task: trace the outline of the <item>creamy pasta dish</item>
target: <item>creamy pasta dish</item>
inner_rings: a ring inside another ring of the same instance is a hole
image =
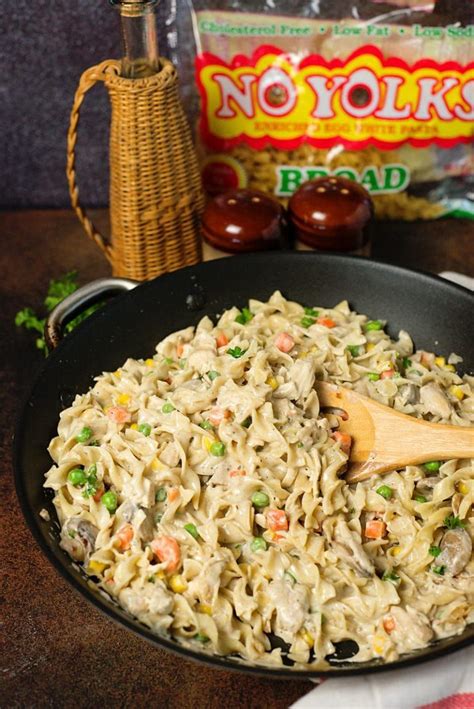
[[[304,307],[275,292],[267,303],[251,299],[247,307],[225,311],[216,323],[206,316],[197,325],[171,334],[158,344],[153,358],[142,360],[128,359],[119,370],[98,376],[93,387],[61,414],[58,431],[49,448],[54,464],[46,475],[61,526],[61,546],[107,594],[154,632],[171,636],[189,647],[275,667],[290,661],[298,668],[323,668],[341,640],[352,639],[359,648],[351,662],[380,658],[388,662],[446,636],[458,635],[474,618],[474,564],[472,554],[474,479],[473,460],[429,461],[349,486],[344,479],[352,439],[338,430],[341,411],[320,409],[314,381],[326,380],[348,387],[407,414],[436,422],[469,426],[474,420],[473,377],[456,373],[460,358],[415,350],[409,334],[402,330],[395,342],[385,331],[386,322],[353,312],[345,301],[332,308]]]

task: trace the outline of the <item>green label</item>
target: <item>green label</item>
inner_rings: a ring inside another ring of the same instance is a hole
[[[277,177],[277,184],[275,190],[275,194],[282,197],[289,196],[302,184],[308,180],[328,176],[341,176],[359,182],[373,195],[382,194],[392,194],[400,192],[406,189],[410,181],[410,171],[406,166],[396,163],[380,167],[371,165],[366,167],[360,173],[348,166],[340,166],[332,170],[324,166],[311,167],[293,166],[280,166],[276,167]]]

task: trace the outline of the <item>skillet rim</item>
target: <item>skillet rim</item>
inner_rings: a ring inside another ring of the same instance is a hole
[[[202,652],[180,645],[176,641],[155,633],[118,607],[104,600],[98,590],[94,591],[87,585],[86,576],[76,570],[64,551],[64,563],[56,554],[41,533],[36,513],[29,504],[25,493],[24,476],[21,461],[24,424],[30,402],[45,373],[54,368],[64,348],[78,332],[86,332],[89,327],[93,327],[95,319],[100,313],[94,313],[63,340],[41,365],[21,403],[16,419],[12,444],[13,454],[15,489],[22,513],[29,529],[46,558],[74,590],[117,624],[130,630],[153,645],[163,648],[198,663],[202,662],[217,669],[248,673],[255,676],[268,677],[283,680],[345,677],[390,671],[416,665],[453,653],[474,643],[474,624],[468,626],[461,636],[452,636],[434,644],[417,652],[401,656],[397,661],[386,663],[371,660],[366,663],[346,664],[342,666],[332,665],[328,670],[299,670],[271,667],[255,664],[251,665],[237,659]],[[336,253],[304,252],[289,251],[265,252],[238,255],[237,259],[245,261],[263,261],[268,263],[269,258],[299,258],[347,262],[364,261],[369,269],[388,271],[395,275],[414,274],[427,283],[433,283],[455,293],[474,300],[474,293],[460,285],[439,276],[417,269],[406,268],[375,259]],[[158,279],[171,281],[176,273],[201,274],[230,262],[228,256],[190,266],[139,284],[131,291],[121,294],[106,305],[109,309],[119,308],[122,299],[131,298],[138,289],[151,288]],[[448,646],[442,646],[444,640],[449,641]],[[82,584],[75,575],[81,576]]]

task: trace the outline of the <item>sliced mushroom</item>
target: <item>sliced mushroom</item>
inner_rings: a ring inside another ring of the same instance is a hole
[[[335,531],[335,543],[333,543],[333,547],[343,561],[353,568],[359,576],[368,578],[373,576],[375,572],[374,566],[359,542],[353,534],[345,521],[339,519]]]
[[[445,419],[450,417],[452,409],[448,400],[445,395],[437,385],[432,382],[421,387],[420,392],[420,400],[427,412]]]
[[[402,386],[399,390],[399,394],[402,404],[411,404],[411,405],[419,403],[419,397],[420,399],[419,390],[413,383],[409,383]]]
[[[60,547],[66,551],[74,560],[82,562],[87,560],[92,552],[94,551],[96,538],[99,530],[92,524],[78,517],[73,517],[66,521],[62,528],[61,533]]]
[[[441,553],[436,559],[436,564],[445,567],[445,572],[452,576],[456,576],[461,573],[468,563],[471,557],[472,551],[472,543],[470,535],[465,529],[459,528],[446,531],[440,543]]]

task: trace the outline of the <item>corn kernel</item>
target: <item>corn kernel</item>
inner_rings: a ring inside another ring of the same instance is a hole
[[[302,639],[306,642],[308,646],[312,647],[314,644],[314,638],[312,634],[308,631],[306,630],[301,633],[301,635]]]
[[[455,366],[452,364],[446,364],[444,367],[444,369],[451,372],[455,372],[456,370]]]
[[[168,584],[170,588],[176,593],[183,593],[187,588],[187,583],[180,574],[175,574],[170,577]]]
[[[130,425],[130,429],[134,430],[138,430],[138,425],[137,423],[133,423]]]
[[[156,458],[152,461],[151,466],[153,471],[156,472],[162,471],[167,469],[167,467],[157,458]]]
[[[204,603],[200,603],[197,607],[198,612],[206,614],[210,616],[212,615],[212,607],[209,605]]]
[[[368,352],[372,351],[375,347],[375,343],[372,343],[370,342],[366,344],[366,351]]]
[[[469,487],[466,483],[461,481],[462,482],[458,482],[457,486],[456,486],[459,493],[461,493],[463,495],[467,495],[469,492]]]
[[[297,355],[296,359],[304,359],[308,356],[308,352],[306,351],[302,351]],[[267,383],[269,383],[268,381]]]
[[[269,376],[266,381],[266,383],[273,389],[271,390],[276,390],[278,387],[278,383],[274,376]]]
[[[92,574],[99,574],[103,572],[107,565],[107,564],[95,560],[91,560],[89,563],[87,571]]]
[[[462,390],[460,386],[456,385],[452,385],[449,389],[450,394],[452,395],[460,401],[462,401],[465,395],[463,390]]]
[[[385,638],[381,636],[375,636],[373,642],[373,647],[374,651],[378,654],[383,654],[385,646]]]
[[[438,356],[440,357],[435,357],[435,359],[434,361],[437,366],[441,368],[445,367],[446,363],[446,361],[444,357]]]
[[[400,546],[396,546],[392,548],[391,552],[392,556],[398,556],[401,552],[402,550]]]
[[[161,579],[161,580],[165,578],[165,573],[162,569],[155,574],[157,578]]]
[[[126,394],[120,394],[117,400],[118,404],[123,405],[127,405],[130,401],[130,395]]]
[[[202,447],[209,453],[212,445],[215,441],[215,439],[205,436],[202,439]]]
[[[118,369],[113,372],[113,375],[120,379],[121,377],[121,371],[122,370]]]
[[[155,366],[154,365],[154,360],[151,358],[147,358],[145,361],[146,366],[151,367]]]

